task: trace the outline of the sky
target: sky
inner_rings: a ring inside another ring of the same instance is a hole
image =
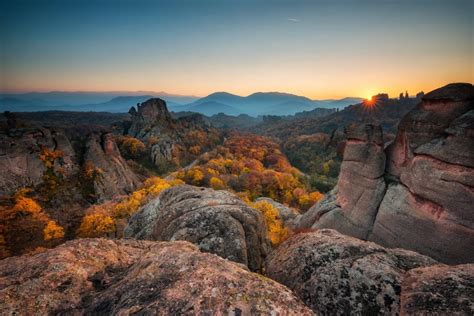
[[[426,92],[451,82],[474,82],[474,47],[473,30],[474,0],[416,0],[398,1],[390,0],[260,1],[234,0],[224,1],[197,0],[151,1],[76,0],[46,1],[2,0],[0,4],[0,92],[53,91],[163,91],[176,94],[203,96],[216,91],[224,91],[244,95],[259,91],[278,91],[303,95],[314,99],[339,98],[350,96],[368,97],[379,92],[386,92],[394,96],[407,89],[412,94],[422,90]]]

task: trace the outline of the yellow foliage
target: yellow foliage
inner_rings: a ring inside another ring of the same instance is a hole
[[[264,216],[268,229],[267,234],[273,246],[277,246],[287,238],[289,234],[289,228],[285,227],[283,223],[279,217],[279,211],[272,205],[266,201],[260,201],[253,203],[253,207],[261,212]]]
[[[204,179],[204,175],[202,171],[196,168],[192,168],[194,169],[190,169],[187,173],[187,176],[191,179],[192,183],[198,185],[202,183],[200,182]]]
[[[102,237],[115,232],[116,229],[114,220],[109,216],[102,214],[89,214],[84,217],[79,228],[77,232],[78,237]]]
[[[119,148],[124,155],[129,157],[132,158],[137,158],[142,154],[145,152],[146,148],[145,144],[143,142],[136,138],[129,136],[124,136],[118,139]]]
[[[54,221],[53,220],[49,220],[46,226],[43,231],[44,240],[47,241],[54,239],[60,239],[64,237],[64,229]]]
[[[151,177],[145,181],[143,186],[140,190],[135,191],[127,198],[117,204],[114,208],[114,218],[123,218],[128,217],[135,213],[140,207],[146,203],[151,199],[157,196],[164,190],[173,186],[184,184],[184,182],[178,179],[172,180],[167,180],[157,177]]]
[[[212,188],[216,190],[220,190],[225,188],[225,185],[223,181],[216,177],[212,177],[210,180],[210,184]]]

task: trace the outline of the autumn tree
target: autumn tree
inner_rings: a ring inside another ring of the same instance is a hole
[[[289,230],[283,223],[279,216],[279,212],[273,205],[266,201],[259,201],[250,205],[252,206],[263,214],[267,227],[267,236],[271,242],[272,246],[277,246],[287,238],[289,234]]]

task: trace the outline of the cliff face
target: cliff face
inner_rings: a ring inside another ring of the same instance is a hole
[[[104,201],[112,198],[115,196],[130,193],[141,183],[136,174],[131,170],[121,155],[111,133],[103,133],[101,134],[92,134],[87,141],[84,160],[99,171],[93,181],[94,189],[99,201]]]
[[[67,136],[65,131],[61,129],[40,127],[17,128],[12,126],[6,130],[0,133],[0,194],[8,195],[23,187],[41,185],[45,180],[45,175],[54,174],[63,181],[72,183],[77,186],[77,179],[80,178],[86,164],[100,171],[93,181],[94,193],[100,201],[109,199],[116,195],[129,193],[138,186],[139,180],[123,159],[111,134],[106,132],[95,131],[85,135]]]
[[[389,247],[400,247],[417,251],[443,262],[452,263],[474,262],[474,175],[474,87],[469,84],[451,84],[427,94],[416,108],[408,113],[400,123],[395,141],[384,150],[382,146],[380,127],[370,125],[349,128],[347,132],[348,139],[337,187],[320,202],[309,210],[298,223],[298,227],[333,228],[349,235],[373,241]]]
[[[0,194],[10,194],[23,187],[33,185],[37,185],[43,182],[43,176],[46,169],[45,162],[39,158],[46,151],[60,151],[63,155],[54,162],[53,168],[62,172],[65,176],[69,176],[78,170],[77,161],[74,151],[69,140],[62,131],[43,128],[11,128],[1,133],[0,131]]]

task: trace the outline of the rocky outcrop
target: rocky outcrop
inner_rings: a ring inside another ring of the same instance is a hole
[[[94,189],[99,201],[103,201],[111,199],[116,196],[126,194],[131,192],[138,187],[140,181],[136,174],[133,172],[122,157],[111,133],[104,133],[100,134],[92,134],[87,141],[84,159],[85,163],[88,163],[97,170],[97,174],[94,179]]]
[[[203,314],[214,315],[218,314],[241,315],[277,313],[283,315],[292,314],[311,315],[312,313],[289,289],[271,280],[250,272],[243,266],[226,260],[214,255],[199,252],[196,246],[186,242],[158,242],[127,240],[82,239],[72,241],[40,254],[30,256],[14,257],[0,261],[0,315],[63,314],[91,314],[98,315],[127,314],[192,315]]]
[[[151,160],[157,167],[167,167],[170,165],[183,166],[188,164],[197,158],[197,154],[188,152],[189,148],[198,145],[201,150],[209,149],[219,142],[219,132],[210,126],[210,124],[204,120],[203,116],[197,113],[175,119],[171,115],[167,108],[165,101],[158,98],[152,98],[137,106],[137,110],[133,106],[129,112],[131,116],[131,124],[125,133],[141,140],[146,143],[151,143],[150,150]]]
[[[371,125],[348,129],[347,135],[348,139],[337,187],[321,201],[303,215],[297,226],[301,228],[332,228],[349,235],[373,241],[385,246],[411,249],[447,263],[457,263],[474,262],[474,213],[471,208],[474,202],[474,90],[472,84],[452,84],[426,94],[419,105],[401,120],[395,141],[383,151],[380,128]]]
[[[68,139],[61,130],[53,130],[45,128],[12,128],[0,133],[0,194],[10,194],[23,187],[33,185],[37,185],[43,182],[43,175],[46,169],[45,162],[39,158],[43,150],[53,151],[58,150],[63,154],[55,163],[54,168],[66,176],[69,176],[78,170],[74,151]]]
[[[302,233],[295,235],[283,243],[271,254],[267,260],[266,270],[267,276],[289,287],[317,314],[326,315],[346,315],[350,314],[365,315],[397,315],[400,311],[400,296],[406,272],[412,269],[436,264],[435,260],[408,250],[396,249],[387,249],[376,244],[343,235],[333,230],[324,229],[314,232]]]
[[[474,264],[465,264],[465,265],[451,266],[440,265],[423,268],[412,269],[406,276],[402,285],[401,304],[401,315],[474,315]]]
[[[159,197],[151,201],[136,213],[130,220],[125,230],[125,236],[139,239],[156,240],[185,240],[196,244],[202,251],[214,253],[224,258],[246,265],[253,271],[261,271],[263,263],[269,248],[269,243],[266,236],[266,227],[264,219],[260,212],[248,206],[233,194],[226,191],[218,191],[185,185],[170,188],[162,192]]]
[[[129,112],[132,117],[132,123],[128,131],[129,135],[142,139],[154,135],[159,135],[164,127],[165,129],[172,119],[164,100],[157,98],[153,98],[144,102],[140,105],[138,104],[136,110],[133,106]]]
[[[380,126],[368,125],[350,125],[346,131],[347,139],[337,187],[333,192],[328,195],[323,207],[316,209],[312,208],[302,216],[301,223],[309,223],[314,228],[335,228],[343,233],[360,238],[366,239],[375,220],[377,210],[385,192],[386,185],[383,178],[385,166],[385,155],[383,147],[382,130]]]

